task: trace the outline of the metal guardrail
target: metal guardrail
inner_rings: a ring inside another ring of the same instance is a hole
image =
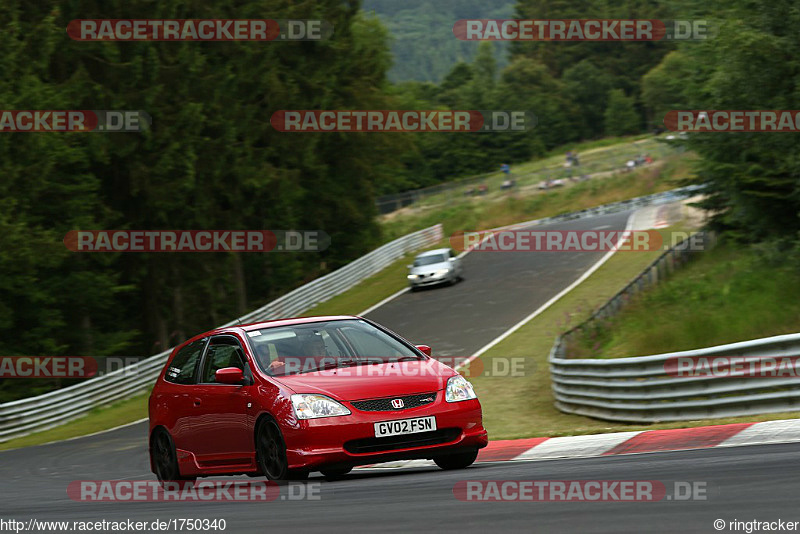
[[[568,357],[569,343],[575,336],[586,335],[587,329],[602,328],[602,320],[616,314],[632,295],[653,284],[688,260],[695,251],[679,243],[660,257],[584,322],[558,337],[549,355],[550,372],[556,408],[564,412],[613,421],[637,423],[730,417],[775,412],[800,410],[800,383],[797,376],[800,372],[800,334],[785,335],[706,348],[657,355],[608,359],[574,359]],[[794,358],[791,369],[783,373],[790,376],[744,376],[742,372],[677,373],[674,366],[678,358],[701,358],[722,358],[741,357],[757,366],[772,359]]]
[[[170,353],[171,349],[134,364],[71,386],[33,397],[0,404],[0,442],[57,426],[82,415],[96,407],[129,397],[150,387],[161,371]],[[441,223],[397,239],[328,274],[298,288],[235,321],[227,323],[223,327],[297,315],[351,288],[410,252],[438,243],[444,237]]]
[[[559,357],[556,345],[550,355],[550,367],[557,407],[560,411],[614,421],[644,423],[728,417],[767,413],[795,411],[800,409],[800,383],[797,376],[781,377],[766,376],[756,377],[733,373],[726,376],[711,372],[706,376],[677,376],[675,372],[667,372],[669,359],[701,357],[714,358],[741,357],[761,362],[773,358],[800,358],[800,334],[791,334],[694,350],[650,356],[612,359],[568,359]],[[791,373],[800,374],[800,366],[793,366]]]

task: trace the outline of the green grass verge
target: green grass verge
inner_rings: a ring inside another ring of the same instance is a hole
[[[628,173],[611,173],[606,177],[596,177],[587,181],[569,184],[562,188],[542,192],[533,190],[505,192],[494,197],[459,197],[455,195],[445,203],[438,205],[417,207],[383,217],[382,226],[386,239],[393,239],[438,223],[443,223],[445,235],[450,235],[457,231],[475,231],[572,212],[600,205],[655,193],[675,188],[678,181],[689,176],[692,156],[677,154],[668,157],[652,166]]]
[[[735,418],[688,421],[648,425],[634,425],[613,423],[560,412],[555,408],[547,357],[557,335],[587,318],[591,312],[615,294],[657,257],[660,252],[618,252],[589,278],[536,318],[486,353],[481,357],[484,368],[492,368],[491,358],[504,357],[523,357],[525,361],[523,376],[479,376],[471,378],[483,406],[484,422],[492,439],[510,439],[539,436],[561,436],[635,430],[679,428],[737,422],[770,420],[800,416],[800,412]],[[659,317],[650,328],[664,328],[659,316],[648,309],[647,317]]]
[[[42,444],[86,435],[115,427],[147,417],[149,392],[108,406],[95,408],[84,416],[52,429],[10,440],[0,444],[0,450],[5,450]]]
[[[768,259],[751,247],[725,243],[702,255],[664,283],[633,298],[624,311],[576,341],[578,351],[612,358],[686,350],[800,331],[800,274],[794,261]]]

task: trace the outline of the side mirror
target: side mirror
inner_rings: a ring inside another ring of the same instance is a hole
[[[241,369],[234,367],[221,368],[215,372],[215,379],[217,383],[236,385],[241,385],[244,381],[243,371]]]
[[[432,350],[430,346],[426,345],[416,345],[416,348],[428,356],[431,356],[432,352]]]

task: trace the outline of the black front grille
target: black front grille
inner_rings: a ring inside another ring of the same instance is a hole
[[[425,393],[406,396],[394,397],[390,397],[350,402],[357,409],[363,411],[395,411],[402,410],[424,406],[431,404],[436,400],[437,393]],[[403,404],[402,408],[395,408],[392,404],[392,400],[402,400]]]
[[[344,444],[345,450],[351,453],[370,453],[425,446],[436,445],[453,441],[461,435],[461,430],[457,428],[448,428],[428,432],[376,438],[368,438],[349,441]]]

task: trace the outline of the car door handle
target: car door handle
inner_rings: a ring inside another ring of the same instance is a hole
[[[193,404],[195,407],[199,407],[201,404],[201,400],[199,399],[194,399]]]

